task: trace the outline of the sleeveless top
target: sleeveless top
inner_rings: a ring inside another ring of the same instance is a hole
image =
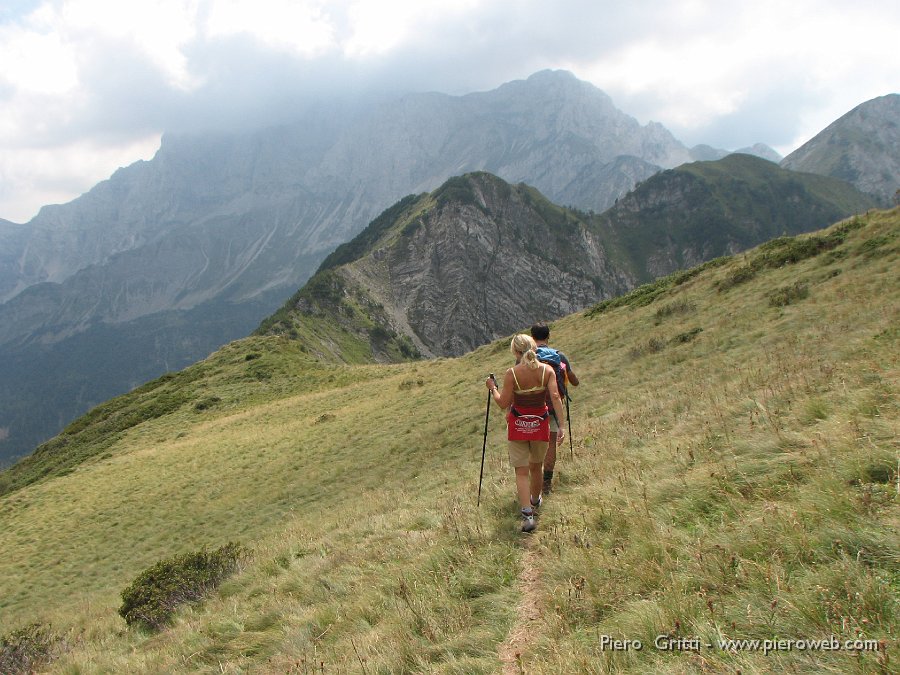
[[[518,381],[514,367],[512,370],[515,386],[513,393],[513,405],[530,408],[537,408],[545,406],[547,391],[547,383],[550,378],[545,379],[548,370],[552,372],[552,368],[542,363],[541,384],[524,389],[522,389]]]
[[[514,368],[512,371],[515,384],[513,391],[513,402],[507,414],[508,436],[509,441],[547,442],[550,438],[549,414],[545,401],[545,394],[549,378],[545,378],[547,370],[553,371],[548,366],[543,365],[540,375],[540,384],[523,389],[519,383]]]

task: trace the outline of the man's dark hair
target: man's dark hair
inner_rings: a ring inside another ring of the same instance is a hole
[[[532,326],[530,330],[531,337],[537,341],[545,341],[549,339],[550,331],[549,327],[542,322]]]

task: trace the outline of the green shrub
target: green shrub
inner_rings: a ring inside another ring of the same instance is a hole
[[[422,358],[422,354],[409,337],[405,335],[398,336],[397,342],[399,350],[402,356],[407,359],[418,359]]]
[[[798,281],[793,284],[779,288],[768,294],[769,300],[769,305],[773,307],[783,307],[808,297],[809,293],[809,288],[806,283]]]
[[[33,623],[25,627],[11,632],[0,638],[0,672],[4,675],[15,675],[35,672],[40,666],[50,662],[63,647],[63,640],[52,632],[49,626],[39,623]]]
[[[639,307],[648,305],[660,295],[669,289],[671,285],[671,280],[668,276],[658,280],[638,287],[626,294],[603,301],[586,310],[584,315],[589,318],[619,307],[630,306]]]
[[[884,255],[888,254],[890,251],[887,247],[896,236],[893,232],[891,235],[884,235],[876,236],[866,240],[858,246],[857,251],[864,256],[869,257]]]
[[[207,410],[211,408],[220,403],[222,399],[217,396],[209,396],[198,401],[194,406],[194,410],[199,412]]]
[[[420,387],[424,386],[424,380],[421,378],[416,379],[408,378],[402,381],[398,387],[399,390],[409,390],[416,386]]]
[[[754,278],[756,274],[756,269],[750,265],[742,265],[732,270],[720,281],[716,285],[718,291],[723,292],[748,281]]]
[[[169,623],[176,609],[184,603],[199,601],[211,592],[228,576],[236,571],[239,560],[246,551],[237,543],[230,543],[214,551],[210,552],[204,549],[198,552],[185,554],[161,561],[141,573],[122,593],[123,604],[118,611],[128,625],[141,625],[154,630],[160,629]]]
[[[660,352],[666,347],[666,341],[658,337],[651,337],[647,342],[637,345],[630,350],[629,354],[632,359],[637,359],[643,356]]]
[[[719,257],[687,270],[680,270],[649,283],[642,285],[623,295],[605,300],[585,310],[584,316],[590,318],[616,308],[625,306],[640,307],[651,304],[656,298],[675,286],[681,285],[708,269],[716,268],[725,264],[729,261],[730,257]]]
[[[368,329],[368,336],[371,343],[378,345],[382,345],[392,338],[396,336],[396,333],[392,330],[378,324]]]
[[[675,345],[688,343],[694,340],[703,330],[701,327],[695,327],[688,331],[678,334],[669,341],[669,344]]]
[[[696,311],[696,304],[684,298],[680,298],[659,308],[655,314],[655,323],[658,324],[662,322],[662,320],[671,316],[688,314]]]
[[[764,268],[773,269],[819,255],[824,252],[833,250],[845,242],[849,233],[864,226],[863,222],[857,218],[836,227],[824,235],[811,235],[800,237],[779,237],[768,242],[759,247],[751,263],[752,267],[756,270]]]

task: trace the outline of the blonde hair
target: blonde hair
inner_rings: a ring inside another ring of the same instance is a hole
[[[521,356],[521,360],[531,369],[536,369],[540,366],[535,353],[536,348],[536,344],[533,338],[529,335],[524,333],[515,335],[512,340],[510,346],[511,353],[515,356]]]

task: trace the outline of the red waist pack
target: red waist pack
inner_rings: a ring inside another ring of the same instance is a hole
[[[521,408],[511,407],[507,417],[508,427],[508,440],[521,441],[550,441],[549,411],[546,405],[539,408]]]

